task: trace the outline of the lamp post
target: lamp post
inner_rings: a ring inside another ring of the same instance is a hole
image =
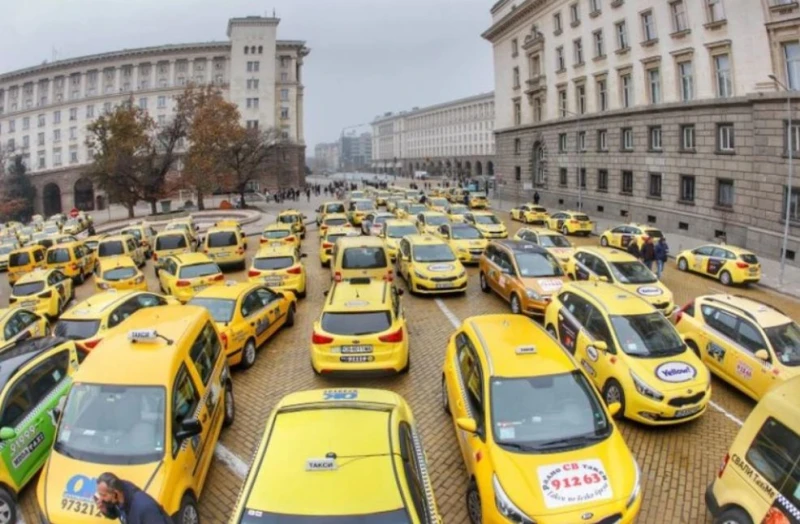
[[[790,229],[791,211],[791,205],[793,178],[793,145],[791,95],[792,90],[777,79],[775,75],[769,75],[770,78],[787,93],[787,112],[788,116],[787,135],[788,164],[787,187],[785,206],[785,219],[783,236],[782,241],[782,249],[780,263],[779,284],[783,286],[789,233]]]

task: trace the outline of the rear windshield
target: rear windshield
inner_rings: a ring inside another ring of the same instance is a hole
[[[292,233],[286,230],[270,230],[262,232],[262,238],[275,239],[280,239],[288,236]]]
[[[743,254],[739,256],[743,261],[749,264],[758,264],[758,259],[756,255],[752,254]]]
[[[468,212],[468,208],[466,206],[460,205],[452,205],[448,210],[449,214],[458,215],[462,215]]]
[[[343,213],[345,212],[345,208],[344,204],[340,203],[336,203],[334,204],[328,204],[325,209],[326,214],[327,213]]]
[[[539,244],[543,247],[547,248],[550,247],[567,248],[572,247],[568,239],[562,236],[554,235],[539,235]]]
[[[121,267],[117,268],[114,268],[107,271],[102,275],[102,279],[110,281],[118,281],[127,279],[132,278],[137,275],[137,270],[132,267]]]
[[[64,337],[73,340],[81,340],[90,338],[96,334],[99,328],[100,320],[82,320],[60,319],[55,326],[54,331],[55,336]]]
[[[98,246],[98,256],[103,257],[110,256],[121,255],[125,254],[124,245],[123,241],[109,241],[101,242]]]
[[[13,246],[12,246],[0,246],[0,255],[8,254],[15,249],[14,248]]]
[[[45,284],[43,281],[38,281],[26,283],[18,284],[14,286],[12,291],[13,295],[18,296],[27,296],[35,294],[40,292],[44,290]]]
[[[291,215],[283,215],[279,216],[277,221],[280,223],[292,224],[293,223],[298,222],[300,217],[297,215],[289,214]]]
[[[51,264],[54,263],[65,263],[70,261],[70,253],[68,249],[64,248],[58,248],[54,249],[48,250],[47,255],[47,263]]]
[[[388,238],[401,238],[407,235],[412,235],[418,233],[417,229],[413,226],[409,225],[403,225],[399,226],[393,226],[388,228],[387,233]]]
[[[354,336],[358,336],[379,333],[388,330],[391,326],[391,320],[389,311],[377,311],[373,312],[345,313],[324,313],[321,320],[321,327],[325,332],[337,335]]]
[[[190,300],[188,304],[202,307],[208,310],[215,322],[230,322],[234,313],[235,301],[231,300],[214,298],[195,297]]]
[[[230,231],[223,232],[214,232],[209,234],[207,238],[207,246],[211,248],[233,246],[237,245],[236,233]]]
[[[22,266],[26,265],[30,263],[30,256],[28,252],[22,252],[20,253],[12,253],[9,257],[9,266]]]
[[[342,260],[342,269],[359,269],[382,268],[387,267],[388,264],[384,249],[380,247],[352,247],[344,250]]]
[[[330,226],[340,226],[344,225],[348,223],[347,219],[343,218],[334,218],[330,219],[326,219],[324,222],[325,225]]]
[[[356,210],[363,211],[369,210],[374,208],[374,204],[370,201],[364,201],[362,202],[355,202],[354,201],[353,206]]]
[[[452,237],[459,240],[466,239],[481,239],[482,235],[479,230],[471,226],[463,226],[459,227],[451,227]]]
[[[337,239],[345,237],[350,235],[348,235],[343,233],[338,233],[334,234],[328,234],[326,237],[326,241],[332,244],[334,244],[335,243]]]
[[[492,215],[474,215],[474,219],[477,224],[488,225],[493,225],[502,223],[496,216]]]
[[[181,267],[179,273],[179,278],[196,278],[220,273],[219,267],[214,262],[204,262],[202,263],[194,264]]]
[[[419,204],[413,204],[409,206],[408,207],[408,213],[414,215],[423,212],[427,209],[426,206]]]
[[[186,239],[184,235],[168,235],[157,237],[155,247],[156,251],[161,250],[166,250],[183,248],[187,247],[187,243]]]
[[[590,220],[588,216],[583,214],[576,214],[575,216],[574,214],[574,219],[580,221],[588,221]]]
[[[295,263],[293,257],[288,256],[286,257],[277,257],[259,258],[255,258],[253,262],[253,268],[260,270],[278,270],[290,267]]]
[[[447,216],[435,215],[426,215],[426,224],[429,225],[437,226],[449,223],[449,219]]]

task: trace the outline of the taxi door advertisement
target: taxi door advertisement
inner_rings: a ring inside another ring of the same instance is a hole
[[[781,494],[778,494],[770,508],[760,524],[800,524],[800,510],[792,504],[793,503]]]

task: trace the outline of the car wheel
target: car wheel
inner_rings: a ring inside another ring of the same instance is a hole
[[[4,488],[0,488],[0,524],[12,524],[17,522],[17,512],[16,510],[17,506],[13,496]]]
[[[621,408],[615,418],[620,419],[624,416],[625,408],[625,399],[624,392],[620,384],[615,379],[610,379],[606,384],[603,390],[603,397],[606,404],[608,406],[615,402],[619,402],[621,404]]]
[[[567,226],[565,224],[561,229],[561,233],[565,236],[569,235],[569,230]]]
[[[306,297],[307,295],[307,283],[306,286],[301,293],[301,291],[298,291],[297,293],[297,297],[302,299]]]
[[[482,512],[480,495],[476,484],[474,480],[471,480],[466,494],[466,499],[467,511],[471,524],[481,524],[482,520]]]
[[[235,417],[235,402],[232,383],[228,381],[225,386],[224,401],[225,405],[224,407],[225,411],[224,416],[223,427],[228,427],[233,424]]]
[[[516,314],[520,314],[522,313],[520,301],[517,295],[516,294],[512,294],[510,298],[510,305],[512,313]]]
[[[729,508],[721,512],[714,520],[714,524],[752,524],[752,520],[746,512],[736,506],[732,508]]]
[[[490,292],[490,288],[486,279],[485,273],[481,272],[479,276],[479,281],[481,290],[485,293],[489,293]]]
[[[255,363],[257,350],[255,342],[252,338],[247,340],[243,349],[242,359],[239,366],[243,369],[249,369]]]
[[[194,496],[190,493],[187,492],[182,498],[180,508],[174,520],[175,520],[176,524],[199,524],[200,522],[199,512],[197,507],[197,503]]]
[[[694,353],[698,358],[702,360],[701,354],[699,349],[695,342],[691,340],[686,340],[686,344]]]
[[[729,272],[727,271],[723,271],[720,275],[719,279],[720,281],[723,285],[728,286],[732,285],[732,278]]]
[[[77,277],[76,276],[75,282],[77,285],[81,285],[85,281],[85,277],[82,271],[81,271]]]
[[[449,399],[446,384],[446,379],[443,373],[441,383],[441,400],[443,409],[446,414],[451,414],[449,403]]]
[[[287,317],[284,324],[285,327],[290,327],[294,326],[295,322],[295,305],[291,304],[287,312]]]
[[[600,245],[603,247],[608,247],[608,243],[609,245],[607,238],[604,236],[602,236],[600,240]]]
[[[688,270],[688,263],[686,259],[684,258],[679,258],[677,263],[679,271],[684,271],[684,272]]]

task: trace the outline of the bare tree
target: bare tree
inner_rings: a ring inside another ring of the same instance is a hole
[[[280,132],[275,128],[264,131],[256,129],[246,129],[240,126],[238,130],[232,134],[231,140],[225,148],[221,163],[227,187],[232,191],[238,193],[244,206],[244,197],[250,181],[256,180],[270,169],[270,156],[274,154],[282,141]]]

